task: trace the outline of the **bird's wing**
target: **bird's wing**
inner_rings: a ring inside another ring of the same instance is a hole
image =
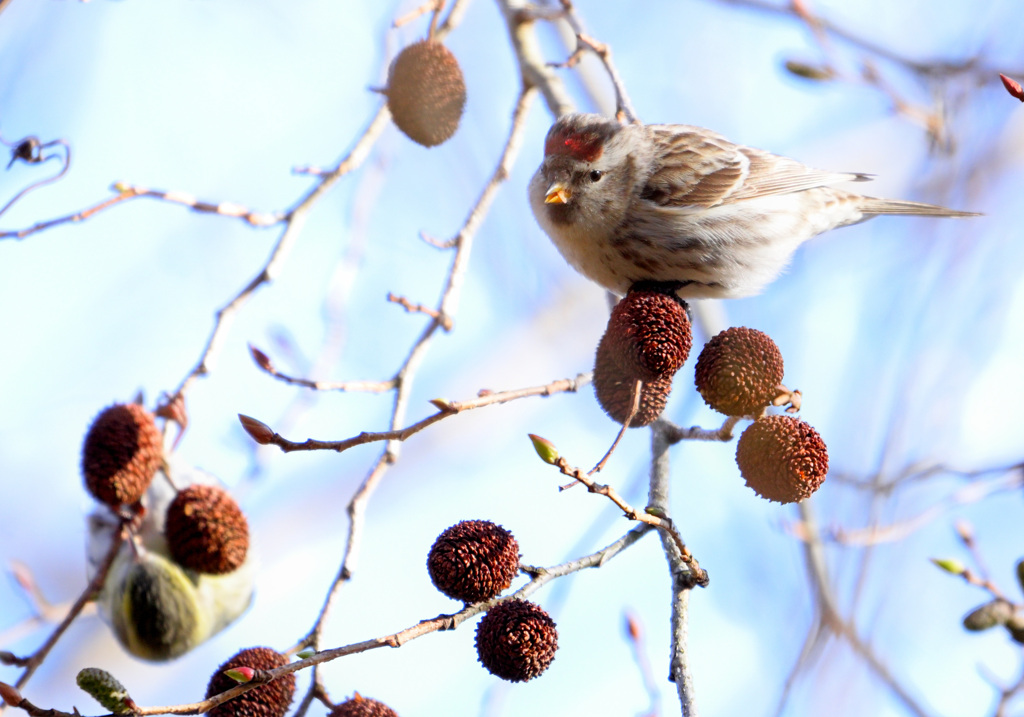
[[[797,192],[847,181],[869,180],[869,175],[829,172],[813,169],[793,160],[764,151],[734,144],[719,135],[700,128],[681,125],[657,125],[650,128],[655,146],[656,166],[640,195],[645,199],[665,207],[709,207],[768,195]]]

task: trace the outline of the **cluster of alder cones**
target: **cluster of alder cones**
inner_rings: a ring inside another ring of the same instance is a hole
[[[427,567],[432,582],[445,595],[468,604],[490,600],[508,588],[519,571],[519,545],[510,532],[488,520],[467,520],[450,527],[439,535],[428,554]],[[542,608],[526,600],[510,599],[499,603],[490,608],[477,627],[476,644],[479,661],[493,674],[507,681],[518,682],[530,680],[544,672],[552,662],[557,648],[557,632],[554,621]],[[246,715],[252,717],[284,717],[293,701],[296,684],[295,673],[288,673],[248,691],[210,710],[211,717]],[[289,664],[286,656],[268,647],[253,647],[242,650],[218,667],[208,683],[207,698],[259,677],[259,672],[277,669]],[[129,714],[133,704],[123,686],[107,672],[90,668],[79,673],[78,684],[115,714]],[[327,717],[397,717],[397,713],[383,702],[357,694],[334,707]]]
[[[730,328],[711,339],[702,350],[696,366],[696,387],[708,405],[727,416],[755,419],[738,441],[736,460],[748,485],[764,498],[785,503],[803,500],[819,488],[828,470],[827,448],[813,427],[792,416],[766,415],[766,409],[784,395],[782,354],[770,337],[752,328]],[[611,419],[634,426],[650,425],[666,407],[674,376],[688,359],[693,335],[685,305],[669,291],[638,285],[614,308],[597,350],[594,378],[597,399]],[[163,463],[163,441],[152,415],[136,404],[115,404],[97,416],[86,438],[81,464],[89,493],[115,511],[136,507]],[[465,81],[457,60],[442,43],[429,39],[407,46],[392,63],[384,92],[395,125],[412,140],[429,148],[443,143],[456,132],[466,103]],[[469,520],[445,529],[429,551],[427,566],[432,582],[445,595],[468,604],[491,600],[508,588],[519,570],[519,545],[509,531],[489,521]],[[220,574],[232,571],[244,562],[248,545],[248,527],[244,515],[229,494],[216,486],[194,485],[181,490],[167,511],[165,532],[174,560],[193,571]],[[493,605],[477,626],[476,645],[479,661],[494,675],[512,682],[532,680],[549,668],[557,649],[557,629],[551,617],[535,603],[513,598]],[[285,674],[209,711],[215,717],[243,714],[259,717],[284,717],[294,697],[295,675]],[[254,647],[240,651],[217,669],[208,684],[207,697],[214,696],[263,671],[284,667],[289,658],[268,647]],[[79,684],[114,713],[130,712],[133,704],[122,686],[109,674],[91,667],[79,674]],[[398,717],[389,706],[357,694],[332,709],[328,717]]]
[[[764,333],[747,327],[728,328],[706,343],[695,366],[695,382],[698,391],[709,407],[729,417],[755,419],[738,440],[736,460],[743,478],[759,496],[782,503],[798,502],[810,496],[823,482],[828,470],[828,450],[818,433],[807,423],[790,415],[766,415],[767,407],[791,400],[796,394],[783,387],[783,358],[775,342]],[[613,420],[633,426],[647,426],[659,418],[666,405],[675,375],[687,360],[692,346],[692,331],[684,303],[669,289],[639,283],[614,308],[597,349],[594,372],[594,389],[600,405]]]
[[[83,443],[81,466],[86,488],[94,498],[118,514],[142,512],[142,499],[157,473],[164,465],[163,437],[152,415],[138,404],[114,404],[101,412],[93,421]],[[181,567],[202,574],[221,575],[233,572],[245,562],[249,546],[249,528],[245,515],[229,493],[216,485],[194,484],[180,489],[167,509],[164,522],[164,533],[171,556]]]

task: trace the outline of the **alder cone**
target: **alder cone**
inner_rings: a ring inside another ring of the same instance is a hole
[[[616,422],[623,424],[628,416],[633,404],[633,392],[638,378],[626,372],[615,358],[617,350],[609,340],[607,332],[599,343],[596,356],[593,380],[596,398],[604,411]],[[643,427],[651,424],[661,415],[667,403],[672,387],[672,375],[643,383],[637,412],[630,422],[630,427]]]
[[[784,375],[783,357],[775,342],[766,334],[758,330],[744,327],[733,327],[719,333],[708,342],[700,353],[695,369],[695,384],[706,404],[718,412],[735,417],[757,415],[776,398]]]
[[[284,717],[293,699],[296,685],[295,673],[291,673],[266,684],[261,685],[211,709],[208,713],[211,717]],[[248,667],[258,670],[269,670],[281,667],[288,663],[288,658],[268,647],[254,647],[240,651],[227,661],[219,666],[211,678],[206,693],[206,699],[238,685],[235,680],[223,673],[228,670],[243,667]]]
[[[744,431],[737,444],[736,461],[747,484],[761,497],[782,503],[798,502],[807,498],[817,490],[825,479],[828,469],[827,447],[815,429],[805,422],[792,416],[772,415],[757,420]]]
[[[457,129],[465,106],[466,90],[463,74],[456,57],[440,42],[424,40],[404,48],[395,59],[390,68],[386,93],[389,109],[396,126],[412,140],[426,147],[439,145],[451,137]]]
[[[327,717],[398,717],[397,713],[387,705],[377,700],[363,697],[356,692],[354,697],[338,705],[329,713]]]
[[[477,626],[476,643],[479,660],[489,672],[502,679],[514,682],[528,681],[542,674],[553,661],[557,647],[557,630],[554,622],[547,612],[532,602],[514,599],[499,604],[489,610]]]
[[[512,581],[518,573],[520,556],[518,543],[510,532],[490,521],[478,520],[467,520],[450,527],[440,534],[429,551],[427,562],[428,572],[435,587],[449,597],[468,603],[474,603],[493,598],[509,587]]]
[[[135,503],[143,496],[163,461],[162,436],[151,414],[138,404],[114,404],[104,410],[95,418],[88,431],[83,444],[81,466],[87,490],[98,500],[116,509],[122,505]]]
[[[214,485],[194,484],[180,490],[166,511],[165,534],[171,554],[178,564],[198,572],[217,575],[231,573],[244,563],[249,547],[249,533],[247,519],[234,499],[226,490]]]
[[[692,334],[690,322],[683,304],[677,298],[662,291],[633,289],[618,302],[611,312],[604,338],[611,355],[626,374],[647,382],[671,377],[685,364],[692,346]]]

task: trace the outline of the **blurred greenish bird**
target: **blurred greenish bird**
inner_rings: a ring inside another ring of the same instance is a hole
[[[244,563],[233,572],[222,575],[203,574],[182,567],[172,559],[163,532],[166,510],[176,493],[161,470],[155,477],[142,501],[146,511],[133,540],[127,540],[119,549],[97,598],[99,612],[124,648],[137,657],[152,661],[167,661],[181,656],[219,632],[240,617],[251,603],[255,575],[253,549],[249,550]],[[88,518],[88,559],[90,580],[102,563],[119,531],[120,520],[108,507],[99,504]],[[174,484],[180,489],[194,483],[219,484],[217,478],[175,460],[171,468]]]

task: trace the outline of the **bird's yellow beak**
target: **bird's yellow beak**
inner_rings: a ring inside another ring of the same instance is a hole
[[[555,182],[549,187],[544,200],[546,204],[567,204],[571,198],[572,194],[572,190],[560,182]]]

